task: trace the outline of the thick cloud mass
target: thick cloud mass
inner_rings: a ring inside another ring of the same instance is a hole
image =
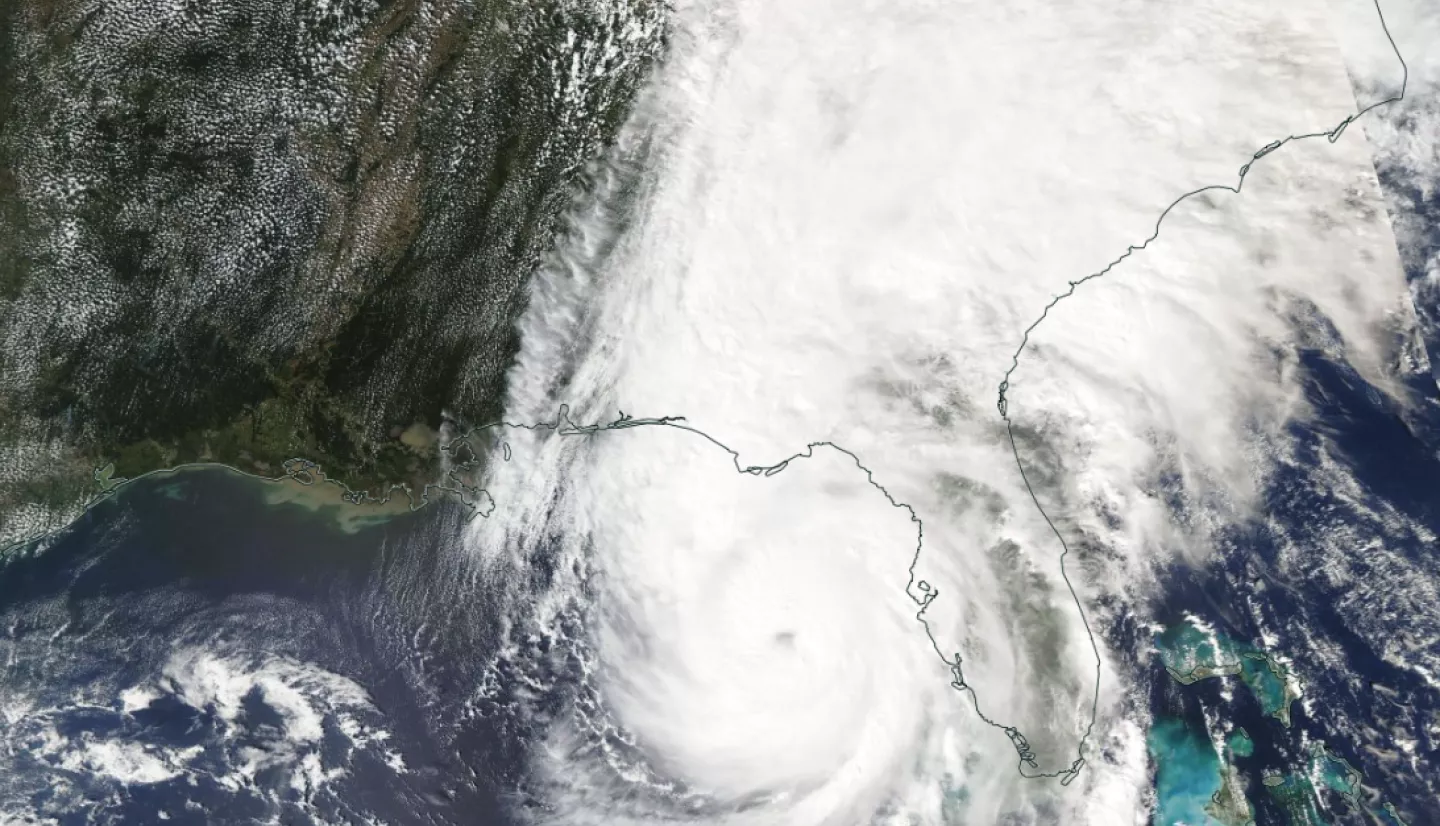
[[[593,199],[577,208],[570,239],[537,285],[512,383],[510,420],[542,420],[567,401],[577,421],[678,414],[737,453],[739,467],[771,465],[826,439],[855,452],[889,494],[924,521],[924,546],[914,573],[939,591],[926,616],[939,652],[960,652],[980,713],[1025,732],[1041,772],[1068,768],[1090,719],[1097,655],[1058,569],[1061,547],[1027,493],[994,401],[1025,329],[1052,298],[1152,235],[1158,215],[1185,191],[1231,183],[1255,151],[1280,137],[1330,129],[1357,109],[1330,22],[1314,4],[1203,2],[1042,4],[803,2],[680,4],[671,51],[612,163],[597,171]],[[542,630],[575,600],[591,610],[585,639],[555,633],[583,651],[590,694],[552,727],[551,748],[538,767],[554,821],[612,823],[651,818],[731,823],[973,822],[1125,822],[1144,809],[1143,721],[1127,717],[1125,673],[1102,637],[1116,605],[1141,606],[1153,564],[1204,551],[1210,525],[1175,523],[1166,496],[1205,501],[1213,520],[1243,516],[1270,462],[1263,445],[1306,408],[1292,380],[1295,346],[1324,318],[1332,347],[1383,388],[1398,331],[1414,327],[1364,135],[1352,130],[1342,140],[1296,142],[1256,163],[1240,196],[1211,192],[1173,210],[1159,240],[1058,306],[1030,338],[1008,393],[1015,441],[1037,496],[1074,550],[1070,572],[1102,643],[1099,718],[1085,752],[1090,764],[1072,786],[1021,780],[1006,734],[983,723],[927,640],[907,587],[917,528],[844,455],[824,448],[773,476],[736,474],[729,455],[702,435],[644,427],[578,439],[521,432],[492,484],[500,510],[476,529],[476,548],[510,548],[507,565],[558,543],[564,558],[535,609]]]

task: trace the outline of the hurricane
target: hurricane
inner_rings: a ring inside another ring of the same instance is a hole
[[[97,125],[145,151],[84,147],[114,185],[92,201],[59,138],[69,121],[44,109],[1,140],[53,165],[0,182],[53,211],[55,261],[68,266],[120,238],[112,270],[165,280],[94,277],[149,307],[176,284],[249,307],[229,324],[186,329],[205,309],[96,327],[19,310],[8,354],[36,381],[23,463],[58,475],[21,479],[27,497],[96,489],[56,532],[0,527],[26,539],[0,557],[0,823],[284,823],[776,826],[1431,822],[1440,736],[1439,562],[1440,408],[1427,344],[1435,344],[1436,187],[1434,15],[1402,1],[1054,0],[668,0],[573,0],[511,4],[322,4],[329,87],[299,63],[292,80],[327,105],[250,102],[279,118],[347,111],[339,138],[278,131],[251,142],[326,194],[323,208],[268,182],[253,191],[311,221],[317,241],[286,235],[305,265],[255,274],[255,293],[230,288],[256,263],[237,253],[207,282],[151,256],[125,192],[183,205],[147,175],[229,185],[203,169],[216,142],[161,115]],[[123,89],[136,106],[225,107],[227,97],[159,79],[233,65],[213,57],[232,26],[276,60],[312,47],[263,33],[294,29],[286,5],[256,29],[244,4],[211,16],[114,54],[166,69]],[[21,62],[130,24],[74,10],[32,18]],[[29,342],[42,328],[84,333],[117,406]],[[34,77],[87,106],[110,105],[79,50]],[[104,466],[114,444],[55,442],[101,408],[117,428],[167,412]],[[192,233],[175,250],[268,250],[260,236]],[[276,324],[316,344],[263,363],[248,360]],[[61,308],[92,288],[48,276],[36,295]],[[152,328],[174,333],[180,368],[135,337]],[[241,153],[232,164],[237,182],[269,169]],[[116,205],[115,235],[85,236]],[[249,385],[216,392],[237,363]],[[200,408],[163,395],[191,383]]]
[[[612,155],[595,166],[559,249],[537,278],[511,383],[507,421],[553,421],[550,427],[497,430],[508,458],[489,482],[498,506],[467,538],[479,566],[497,575],[547,559],[545,586],[514,601],[517,634],[550,636],[583,663],[583,691],[550,726],[534,768],[541,823],[1116,822],[1114,812],[1143,810],[1147,769],[1130,657],[1107,631],[1141,616],[1157,569],[1204,556],[1212,533],[1249,516],[1289,424],[1308,416],[1293,357],[1320,318],[1349,363],[1379,388],[1391,387],[1394,342],[1415,325],[1363,135],[1343,134],[1359,110],[1324,14],[1297,3],[1262,8],[1217,4],[1074,4],[678,3],[664,61]],[[1391,52],[1391,76],[1374,103],[1399,92],[1403,67]],[[1365,24],[1388,37],[1373,7]]]

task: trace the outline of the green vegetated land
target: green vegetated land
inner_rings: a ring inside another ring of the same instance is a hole
[[[440,475],[442,430],[496,416],[528,284],[591,160],[610,144],[663,41],[663,8],[650,0],[579,4],[558,0],[341,0],[327,4],[240,0],[161,7],[144,0],[21,0],[0,5],[0,543],[65,522],[96,489],[94,470],[112,463],[115,478],[201,460],[282,476],[286,459],[303,456],[355,489],[381,493],[394,483],[417,489]]]

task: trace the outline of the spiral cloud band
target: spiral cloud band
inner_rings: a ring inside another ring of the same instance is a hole
[[[507,418],[546,421],[563,402],[574,421],[617,425],[497,430],[508,458],[491,473],[496,513],[473,528],[477,563],[497,572],[545,563],[552,574],[541,591],[517,602],[525,634],[551,635],[583,664],[585,691],[553,724],[535,771],[552,822],[878,823],[1117,822],[1115,813],[1144,809],[1144,721],[1129,710],[1123,652],[1104,646],[1106,623],[1141,609],[1153,565],[1204,552],[1208,524],[1175,524],[1154,480],[1164,477],[1217,522],[1244,516],[1265,466],[1265,438],[1306,413],[1291,371],[1295,318],[1319,312],[1333,323],[1357,371],[1384,388],[1384,328],[1404,319],[1403,284],[1360,136],[1288,143],[1256,160],[1256,151],[1285,136],[1328,133],[1357,111],[1324,11],[1296,1],[1258,7],[1224,2],[1081,4],[803,2],[679,4],[670,55],[535,288]],[[1244,189],[1177,196],[1234,177],[1249,162]],[[1104,281],[1075,285],[1135,249]],[[1066,581],[1057,531],[1075,551]],[[1009,427],[993,406],[1003,376]],[[1023,364],[1005,373],[1028,327]],[[621,410],[684,421],[627,420]],[[1038,312],[1073,292],[1033,329]],[[1027,772],[1076,782],[1028,782]],[[583,633],[561,618],[579,610]]]

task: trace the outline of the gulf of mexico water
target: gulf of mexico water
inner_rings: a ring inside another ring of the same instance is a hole
[[[461,582],[451,538],[459,534],[460,509],[444,505],[347,530],[329,513],[295,505],[274,505],[275,486],[221,468],[164,474],[130,483],[58,535],[11,552],[0,570],[0,822],[117,823],[343,822],[348,823],[505,823],[501,798],[517,801],[525,724],[475,701],[490,659],[484,583]]]

